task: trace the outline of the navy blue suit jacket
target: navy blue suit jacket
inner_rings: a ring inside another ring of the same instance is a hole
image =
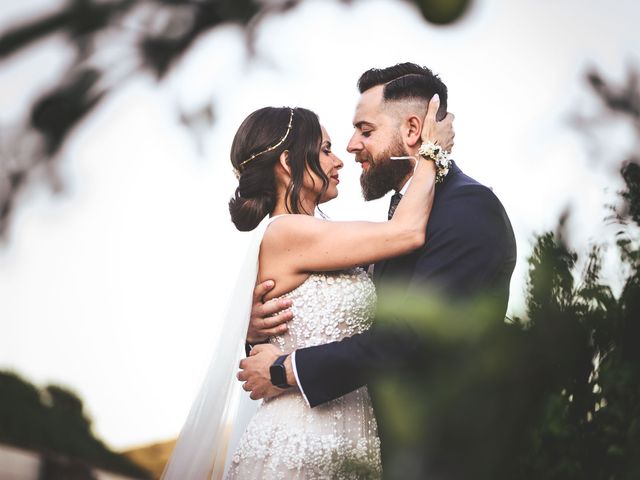
[[[510,280],[516,262],[516,245],[511,225],[503,206],[491,190],[466,175],[454,164],[444,181],[436,186],[433,208],[427,226],[426,244],[410,254],[377,263],[374,268],[374,280],[378,286],[389,281],[415,292],[431,295],[435,292],[452,301],[470,299],[477,295],[492,295],[497,305],[496,316],[503,321],[507,306]],[[296,369],[299,382],[312,407],[342,396],[364,385],[372,372],[382,371],[391,365],[421,368],[415,364],[417,350],[423,347],[412,334],[402,328],[379,330],[375,326],[369,331],[337,342],[301,349],[296,352]]]

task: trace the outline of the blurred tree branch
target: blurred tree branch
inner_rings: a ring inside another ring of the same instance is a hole
[[[0,61],[23,52],[29,47],[54,35],[63,34],[76,54],[73,64],[51,89],[33,101],[28,125],[14,129],[0,129],[0,236],[6,235],[17,195],[36,170],[43,170],[55,189],[61,188],[53,166],[58,154],[77,126],[90,115],[105,97],[134,75],[143,71],[150,72],[160,81],[203,33],[223,24],[236,23],[244,28],[248,52],[253,52],[254,33],[257,25],[268,15],[282,13],[305,1],[303,0],[69,0],[60,10],[12,27],[0,35]],[[471,0],[408,0],[416,5],[426,21],[442,25],[455,22],[467,11]],[[111,42],[130,46],[133,58],[117,59],[120,65],[97,63],[94,57],[103,45],[101,36],[106,32],[111,33]],[[352,0],[339,0],[349,5]]]

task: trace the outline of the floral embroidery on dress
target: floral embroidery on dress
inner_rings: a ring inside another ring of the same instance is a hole
[[[379,439],[376,420],[367,389],[363,387],[342,397],[313,408],[307,405],[299,392],[288,392],[271,400],[263,402],[244,433],[233,457],[226,480],[273,479],[283,480],[302,479],[376,479],[382,476]],[[371,326],[376,300],[375,287],[366,272],[359,267],[348,271],[312,274],[297,288],[283,296],[292,299],[294,316],[286,333],[270,340],[284,352],[289,352],[295,349],[327,343],[366,331]]]

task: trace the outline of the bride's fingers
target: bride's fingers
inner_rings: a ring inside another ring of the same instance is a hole
[[[455,118],[454,114],[448,112],[444,119],[439,122],[436,126],[436,131],[439,138],[440,144],[444,149],[444,150],[449,152],[452,150],[454,143],[455,131],[453,128],[453,121]]]
[[[440,100],[438,94],[434,94],[434,95],[429,102],[427,112],[424,120],[433,123],[437,122],[436,121],[436,115],[440,105]]]
[[[431,141],[435,140],[435,136],[437,123],[436,117],[438,110],[440,106],[440,100],[438,94],[435,94],[429,102],[427,112],[424,119],[421,135],[421,139],[423,142],[427,141]]]

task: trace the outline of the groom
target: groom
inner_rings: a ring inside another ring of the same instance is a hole
[[[428,225],[425,245],[410,254],[380,262],[373,266],[373,277],[380,294],[387,284],[424,297],[435,295],[452,305],[467,304],[478,298],[491,298],[494,306],[492,313],[496,321],[503,321],[507,306],[510,280],[516,261],[515,238],[505,210],[491,190],[466,175],[454,163],[443,181],[436,186],[434,203]],[[361,185],[365,200],[378,199],[394,189],[389,219],[410,181],[413,169],[412,161],[389,160],[393,156],[417,155],[418,146],[405,145],[400,134],[400,126],[407,114],[423,118],[430,98],[437,93],[441,101],[437,119],[444,119],[447,107],[447,88],[443,82],[427,68],[409,62],[382,69],[369,69],[359,78],[358,87],[361,94],[353,121],[355,130],[347,149],[362,166]],[[337,342],[296,350],[283,362],[287,385],[299,388],[311,408],[332,400],[363,386],[379,372],[418,372],[417,379],[428,367],[426,361],[429,342],[408,323],[399,318],[394,324],[383,327],[374,326],[370,331]],[[272,397],[283,391],[272,385],[269,369],[282,352],[274,346],[266,344],[254,346],[249,357],[241,361],[238,377],[254,399]],[[276,300],[263,304],[260,299],[273,286],[273,282],[264,282],[256,287],[248,343],[258,343],[266,337],[282,333],[291,317],[286,300]],[[404,471],[404,478],[438,478],[455,476],[439,470],[428,457],[418,453],[412,458],[414,472]],[[403,460],[396,456],[390,459],[385,447],[385,418],[379,418],[385,473],[391,478],[400,478]],[[422,445],[410,447],[411,452],[419,452]]]

